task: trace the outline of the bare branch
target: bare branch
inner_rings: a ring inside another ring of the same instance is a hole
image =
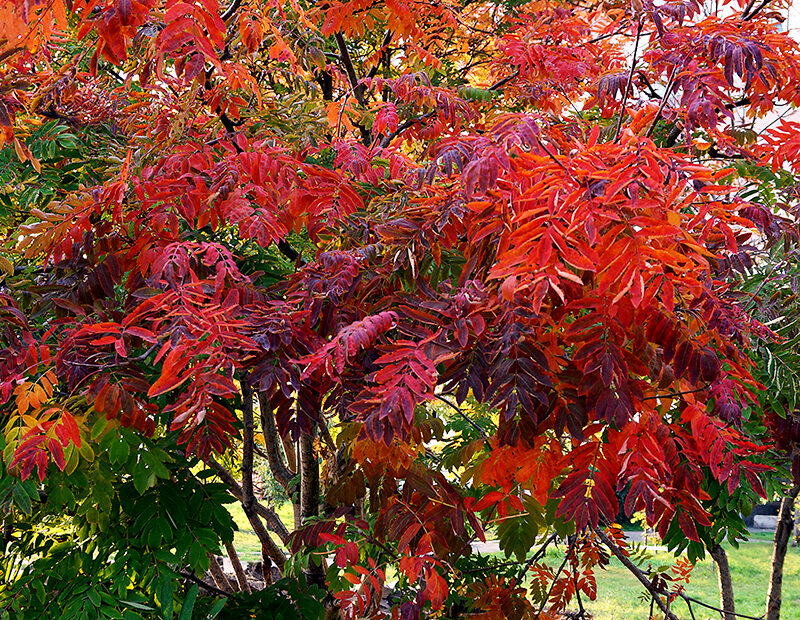
[[[247,593],[251,592],[251,590],[237,552],[236,551],[231,542],[226,542],[225,545],[226,551],[231,562],[240,590]]]
[[[487,435],[483,428],[481,427],[464,413],[462,409],[453,403],[447,400],[440,395],[436,395],[437,399],[446,404],[452,408],[465,420],[478,431],[481,436],[485,439]]]
[[[628,98],[636,65],[638,48],[642,27],[642,18],[640,17],[637,23],[637,29],[630,70],[620,110],[619,117],[614,139],[616,141],[619,137],[621,131],[623,119],[625,112],[625,108]]]
[[[617,558],[639,581],[650,593],[658,606],[664,614],[666,620],[678,620],[677,616],[670,610],[661,598],[662,593],[658,592],[650,580],[643,571],[632,562],[622,551],[600,528],[593,530],[603,543]]]
[[[180,571],[179,574],[186,579],[198,584],[201,587],[214,594],[228,598],[232,596],[232,594],[209,584],[192,573],[187,571]]]
[[[285,525],[274,511],[260,503],[256,502],[254,508],[257,514],[265,520],[269,529],[277,534],[283,544],[287,544],[290,534]],[[230,493],[241,502],[243,499],[243,495],[241,487],[235,479],[222,465],[212,458],[209,457],[204,461],[206,465],[215,471],[224,484],[228,486]]]
[[[210,553],[207,553],[210,561],[209,570],[216,585],[221,589],[232,593],[236,591],[236,589],[219,566],[217,556]]]
[[[280,439],[273,411],[266,394],[259,392],[258,397],[261,422],[266,451],[267,462],[274,477],[290,496],[294,493],[297,484],[293,484],[293,474],[288,468],[280,452],[279,443]]]
[[[500,89],[508,83],[512,81],[519,76],[521,70],[517,69],[516,71],[502,79],[497,82],[489,87],[488,90],[492,91]]]

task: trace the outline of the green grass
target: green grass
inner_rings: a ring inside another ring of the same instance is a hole
[[[772,546],[759,542],[741,543],[738,550],[726,546],[732,575],[737,612],[758,617],[764,613],[772,550]],[[597,601],[587,601],[585,606],[593,615],[595,620],[646,620],[649,612],[649,604],[639,600],[644,589],[615,558],[606,571],[597,571],[598,589]],[[782,614],[782,620],[800,620],[800,549],[789,548],[784,569]],[[709,558],[695,566],[691,580],[685,591],[689,596],[719,607],[719,599],[716,570]],[[716,612],[693,605],[696,619],[720,618]],[[685,602],[681,601],[675,604],[674,610],[680,618],[691,618]],[[654,553],[653,565],[670,563],[671,556],[664,552]]]

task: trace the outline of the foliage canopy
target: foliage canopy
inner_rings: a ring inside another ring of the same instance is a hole
[[[483,618],[546,618],[597,593],[596,569],[625,544],[610,523],[640,510],[671,550],[695,557],[746,532],[740,514],[772,489],[788,452],[799,480],[795,319],[775,326],[796,304],[794,254],[800,124],[777,116],[800,102],[800,48],[780,27],[787,8],[782,0],[699,4],[694,0],[603,2],[469,0],[231,0],[12,0],[0,6],[0,214],[4,236],[0,266],[0,399],[3,422],[0,495],[5,511],[2,609],[26,617],[245,617],[424,617],[472,612]],[[229,502],[240,501],[262,545],[264,582],[272,565],[285,577],[258,594],[224,581],[198,583],[233,534]],[[262,458],[296,507],[293,528],[258,500],[253,465]],[[684,561],[651,577],[658,604],[665,605],[691,567]],[[514,563],[494,563],[470,552],[489,529]],[[555,535],[568,541],[559,571],[540,560]],[[390,567],[393,592],[383,594]]]

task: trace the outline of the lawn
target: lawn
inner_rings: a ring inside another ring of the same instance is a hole
[[[772,548],[768,541],[771,536],[763,533],[754,537],[754,542],[742,543],[738,549],[726,546],[733,577],[737,612],[759,617],[764,611]],[[605,571],[598,571],[598,598],[594,601],[585,601],[585,607],[593,614],[594,620],[646,620],[650,604],[639,599],[645,590],[615,558],[611,563]],[[783,587],[782,620],[800,620],[800,548],[789,548],[786,560]],[[695,566],[691,581],[685,592],[692,597],[716,606],[719,602],[716,571],[709,558]],[[243,561],[256,561],[260,559],[260,545],[240,505],[236,503],[228,506],[239,528],[233,542]],[[291,505],[287,502],[276,511],[291,531],[293,519]],[[693,605],[696,619],[719,618],[719,614]],[[652,565],[669,564],[672,557],[665,552],[653,552]],[[680,600],[673,609],[680,618],[691,618],[685,603]],[[555,549],[548,553],[548,561],[557,566],[562,550]]]
[[[761,616],[764,612],[772,549],[772,545],[762,542],[742,543],[738,550],[726,546],[733,578],[737,612],[753,616]],[[597,573],[599,590],[597,601],[587,601],[585,607],[592,613],[595,620],[645,620],[648,616],[650,604],[639,599],[645,589],[615,558],[607,569]],[[790,547],[786,559],[783,586],[782,620],[800,620],[800,549]],[[709,558],[695,566],[691,581],[686,590],[687,595],[719,607],[716,570]],[[719,613],[693,605],[696,620],[710,618],[719,619]],[[691,618],[685,603],[681,601],[674,606],[675,613],[681,618]],[[664,552],[656,552],[653,558],[654,565],[669,563],[671,556]]]

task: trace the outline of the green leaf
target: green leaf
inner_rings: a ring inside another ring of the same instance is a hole
[[[220,612],[223,608],[227,602],[227,599],[221,598],[210,608],[207,615],[207,619],[212,619],[216,617]]]
[[[120,600],[120,604],[131,607],[135,609],[146,611],[154,611],[154,608],[134,601]],[[171,601],[171,594],[170,599]]]
[[[190,588],[180,612],[178,620],[191,620],[192,612],[198,593],[200,587],[196,584],[195,584]]]
[[[172,578],[169,574],[162,577],[162,582],[160,592],[160,601],[162,609],[162,615],[165,620],[172,620],[173,616],[173,591],[174,586]]]
[[[21,484],[17,484],[13,486],[12,494],[15,505],[27,515],[31,515],[32,511],[32,504],[31,499]]]
[[[109,456],[113,464],[114,463],[125,463],[128,459],[130,452],[130,445],[123,439],[121,439],[111,444],[109,451]]]

